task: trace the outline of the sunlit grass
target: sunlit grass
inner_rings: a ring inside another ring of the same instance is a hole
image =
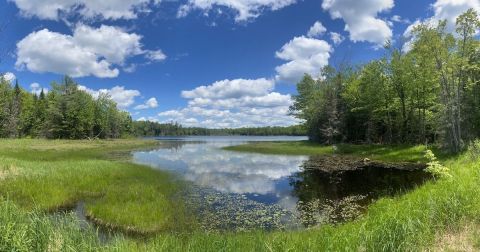
[[[363,216],[354,221],[338,225],[327,225],[302,231],[270,232],[255,231],[238,233],[230,232],[218,232],[206,233],[199,231],[172,233],[162,232],[144,241],[119,235],[102,244],[93,228],[81,229],[73,216],[68,215],[56,222],[44,211],[81,199],[85,201],[87,210],[103,221],[145,230],[164,228],[177,223],[168,218],[177,218],[180,207],[168,201],[170,193],[175,192],[176,185],[169,179],[169,175],[151,170],[145,167],[122,162],[103,160],[108,148],[97,148],[96,152],[104,153],[80,159],[65,158],[54,161],[38,161],[32,148],[51,149],[47,142],[19,141],[20,145],[26,143],[23,147],[15,146],[15,141],[0,144],[0,151],[7,151],[7,145],[20,152],[24,149],[27,158],[9,156],[0,158],[1,177],[0,182],[0,191],[4,198],[0,199],[0,251],[417,251],[435,247],[436,238],[452,230],[461,230],[465,223],[480,223],[480,161],[465,155],[440,159],[450,170],[453,178],[430,181],[418,188],[403,195],[381,199],[371,205]],[[388,147],[371,148],[371,152],[377,151],[375,155],[387,157],[391,160],[421,150],[419,146],[405,150]],[[479,248],[478,230],[474,229],[469,233],[473,248]],[[411,160],[418,160],[415,155]]]
[[[225,150],[245,152],[268,154],[295,155],[331,155],[335,154],[348,155],[364,158],[369,158],[373,160],[393,162],[425,162],[424,156],[425,146],[372,145],[363,145],[341,144],[333,146],[328,146],[310,142],[308,141],[299,141],[297,142],[260,142],[250,143],[242,145],[225,147]]]
[[[74,149],[72,142],[64,141],[52,141],[49,146],[42,141],[21,140],[17,146],[11,141],[0,142],[0,152],[8,152],[6,146],[12,146],[13,155],[0,158],[0,166],[7,167],[9,171],[15,171],[15,175],[10,176],[0,183],[0,195],[8,197],[14,202],[25,209],[30,210],[35,208],[47,212],[52,212],[62,208],[73,208],[78,201],[85,202],[87,215],[100,224],[131,232],[146,233],[153,233],[184,225],[183,221],[189,222],[184,208],[179,200],[174,200],[172,196],[181,189],[182,185],[174,181],[170,174],[153,170],[147,167],[125,162],[120,162],[105,160],[108,156],[108,152],[148,146],[153,142],[131,141],[101,141],[92,143],[78,142],[78,149]],[[66,150],[53,151],[51,147],[60,148],[66,145]],[[2,172],[7,174],[12,172]]]
[[[327,225],[318,228],[301,231],[279,232],[268,233],[264,232],[209,234],[194,233],[181,243],[175,236],[160,236],[150,243],[140,244],[127,240],[117,244],[124,250],[142,250],[148,248],[162,249],[164,251],[183,251],[187,250],[200,251],[418,251],[432,246],[435,242],[435,237],[445,231],[454,228],[460,228],[464,223],[480,220],[480,164],[476,161],[471,161],[461,158],[447,161],[446,164],[452,168],[453,179],[447,180],[441,180],[428,182],[423,186],[402,196],[382,199],[371,205],[365,215],[357,220],[337,226]]]

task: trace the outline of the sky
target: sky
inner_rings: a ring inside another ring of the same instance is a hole
[[[80,84],[79,88],[97,96],[101,93],[108,93],[121,109],[130,112],[134,120],[147,120],[159,122],[177,122],[187,126],[196,126],[212,128],[227,128],[269,126],[285,126],[299,124],[298,120],[288,115],[288,109],[296,92],[295,85],[305,73],[318,77],[322,67],[328,65],[337,66],[343,62],[359,64],[382,57],[386,53],[382,46],[388,40],[397,47],[407,51],[411,28],[420,23],[433,23],[446,19],[452,31],[455,18],[470,7],[480,12],[480,0],[237,0],[0,0],[0,70],[8,80],[16,80],[27,90],[38,93],[41,89],[48,90],[53,81],[60,82],[65,74],[73,77]]]

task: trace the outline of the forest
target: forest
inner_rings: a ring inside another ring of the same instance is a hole
[[[27,92],[19,86],[18,81],[12,86],[10,82],[1,79],[0,86],[0,137],[5,138],[23,138],[23,137],[57,139],[115,138],[120,138],[133,134],[132,120],[129,113],[117,109],[117,105],[106,95],[101,95],[96,99],[86,92],[78,89],[78,85],[71,77],[65,77],[62,83],[52,83],[52,89],[47,94],[42,90],[38,95]]]
[[[20,87],[18,80],[14,85],[0,77],[0,138],[25,138],[70,139],[99,139],[153,136],[216,135],[306,135],[303,126],[241,128],[235,129],[212,129],[196,127],[184,127],[176,122],[162,123],[147,121],[133,121],[129,113],[118,109],[116,103],[106,94],[100,94],[99,97],[95,97],[83,90],[78,89],[78,84],[71,78],[66,76],[61,83],[52,82],[52,89],[47,93],[42,90],[39,94],[29,92]]]
[[[340,142],[359,143],[403,144],[425,144],[438,143],[453,152],[458,152],[465,148],[468,142],[480,136],[480,45],[477,32],[480,27],[480,20],[477,12],[471,9],[457,18],[455,32],[448,32],[446,20],[435,26],[422,24],[412,30],[412,40],[402,48],[395,48],[391,43],[387,43],[385,55],[380,59],[371,61],[361,66],[352,66],[344,64],[337,68],[325,67],[322,71],[322,75],[316,80],[307,74],[297,85],[298,94],[294,98],[294,103],[291,107],[291,113],[298,118],[303,119],[310,139],[322,143],[331,144]]]
[[[134,124],[135,133],[139,136],[216,136],[226,136],[230,135],[253,136],[277,136],[281,135],[290,136],[305,136],[306,132],[303,126],[297,125],[286,127],[274,127],[270,126],[264,127],[255,127],[233,128],[232,129],[224,128],[217,129],[196,127],[183,127],[182,125],[175,122],[169,123],[162,123],[147,121],[136,121]]]

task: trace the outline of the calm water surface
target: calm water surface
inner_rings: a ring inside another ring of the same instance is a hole
[[[257,229],[296,228],[326,223],[337,222],[352,219],[359,215],[364,207],[377,198],[384,195],[392,195],[413,187],[423,182],[427,176],[421,172],[414,172],[394,170],[365,169],[360,171],[354,171],[335,173],[326,173],[321,171],[308,169],[305,165],[309,160],[310,156],[270,155],[227,151],[220,149],[223,147],[242,144],[254,141],[293,141],[306,140],[306,137],[164,137],[158,139],[163,143],[157,150],[133,152],[134,162],[147,165],[157,169],[171,171],[192,184],[193,188],[188,194],[189,202],[193,202],[206,229]]]

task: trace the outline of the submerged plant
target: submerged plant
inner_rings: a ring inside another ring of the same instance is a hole
[[[425,157],[428,161],[426,171],[432,174],[434,177],[439,178],[450,178],[453,176],[450,174],[450,170],[439,162],[434,154],[431,150],[427,150],[425,154]]]
[[[359,217],[365,209],[359,202],[367,198],[365,195],[352,195],[337,200],[323,199],[317,199],[307,202],[300,202],[298,206],[299,214],[299,218],[305,227],[312,227],[324,224],[339,224],[339,223],[351,221]]]

